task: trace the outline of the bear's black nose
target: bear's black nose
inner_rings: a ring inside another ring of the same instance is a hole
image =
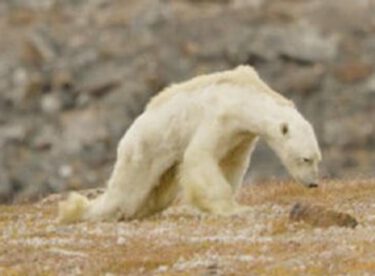
[[[308,188],[317,188],[318,186],[318,184],[316,183],[310,183],[306,186],[308,186]]]

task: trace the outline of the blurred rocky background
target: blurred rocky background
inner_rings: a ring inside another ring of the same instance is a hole
[[[137,115],[141,112],[148,99],[169,83],[185,80],[199,74],[231,68],[239,64],[252,64],[272,87],[294,101],[305,116],[314,123],[323,151],[322,175],[329,177],[375,177],[375,154],[375,62],[375,0],[342,0],[338,1],[314,0],[205,0],[0,0],[0,202],[17,202],[28,199],[34,199],[52,192],[104,185],[113,165],[117,142]],[[281,164],[265,145],[261,144],[255,154],[249,176],[252,181],[287,176]]]

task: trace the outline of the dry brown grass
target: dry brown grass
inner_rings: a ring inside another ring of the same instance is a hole
[[[239,199],[244,203],[252,206],[252,210],[245,214],[231,217],[220,217],[204,215],[185,207],[174,206],[163,213],[147,219],[139,221],[112,223],[81,223],[73,225],[59,225],[55,223],[56,205],[61,196],[56,195],[36,204],[0,206],[0,275],[106,275],[167,275],[335,275],[339,274],[354,275],[375,274],[375,180],[366,181],[327,181],[319,189],[309,190],[292,183],[268,183],[244,187]],[[293,223],[288,220],[289,210],[296,201],[308,202],[321,205],[351,214],[358,219],[359,225],[354,229],[334,227],[324,228],[317,228],[301,223]]]

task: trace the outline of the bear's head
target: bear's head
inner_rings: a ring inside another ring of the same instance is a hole
[[[277,120],[273,123],[268,135],[267,135],[266,139],[271,148],[275,151],[291,175],[299,182],[310,188],[318,186],[318,166],[321,160],[321,154],[317,140],[312,126],[295,110],[285,121]]]

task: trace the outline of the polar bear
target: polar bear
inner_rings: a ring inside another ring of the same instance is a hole
[[[249,66],[240,66],[232,70],[199,76],[181,84],[172,85],[151,99],[145,110],[132,124],[119,143],[117,151],[117,159],[105,193],[92,201],[77,193],[71,194],[65,202],[59,204],[59,220],[63,222],[72,222],[82,220],[91,220],[96,221],[141,218],[162,210],[169,206],[181,190],[185,202],[194,206],[203,211],[215,214],[228,215],[244,211],[246,207],[239,205],[235,198],[250,162],[250,158],[258,138],[264,139],[279,157],[292,176],[298,181],[309,187],[317,187],[318,173],[318,164],[321,159],[321,153],[312,127],[297,110],[293,103],[274,91],[262,81],[255,70]]]

